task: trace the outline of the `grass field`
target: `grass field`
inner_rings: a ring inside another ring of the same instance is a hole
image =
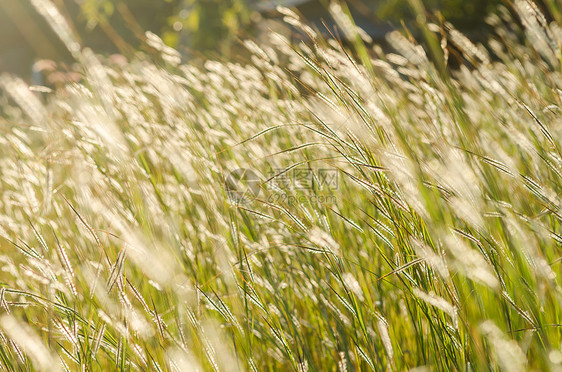
[[[33,1],[75,56],[82,80],[48,93],[35,93],[19,78],[1,75],[0,178],[0,362],[6,370],[350,371],[357,370],[562,370],[562,282],[560,277],[562,244],[562,27],[547,23],[531,2],[514,1],[519,21],[500,11],[488,20],[498,29],[486,48],[475,45],[451,26],[424,25],[429,53],[399,32],[389,34],[392,54],[365,45],[362,35],[336,5],[331,9],[353,43],[350,53],[336,41],[322,39],[285,8],[286,21],[308,33],[311,42],[293,44],[275,34],[267,48],[246,41],[251,63],[207,62],[202,66],[179,64],[179,55],[149,33],[148,42],[161,53],[158,61],[141,56],[124,64],[100,57],[80,46],[49,0]],[[465,62],[458,70],[447,69],[449,45],[454,45]]]

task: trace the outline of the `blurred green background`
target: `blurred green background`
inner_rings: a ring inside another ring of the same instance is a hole
[[[272,13],[276,4],[301,7],[306,19],[324,18],[329,0],[122,0],[51,0],[72,24],[83,43],[98,52],[107,54],[116,53],[127,54],[142,47],[144,31],[149,30],[161,36],[165,43],[180,50],[185,55],[228,55],[240,37],[255,36],[256,26]],[[0,0],[0,69],[22,75],[28,74],[33,62],[38,59],[69,60],[67,52],[34,9],[29,0]],[[431,15],[440,12],[448,20],[465,31],[481,29],[485,14],[491,11],[502,0],[422,0],[426,8]],[[407,24],[413,17],[409,0],[385,0],[375,1],[347,0],[347,4],[354,15],[362,18],[363,24],[368,23],[400,26],[400,20],[405,19]],[[543,6],[552,10],[557,8],[558,0],[547,0]]]

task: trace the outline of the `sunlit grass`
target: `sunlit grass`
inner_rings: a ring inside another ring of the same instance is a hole
[[[311,42],[294,45],[274,34],[269,47],[246,42],[252,63],[207,62],[201,67],[179,64],[179,55],[149,33],[150,45],[162,54],[158,63],[141,56],[121,65],[77,47],[70,31],[47,0],[34,1],[74,54],[82,73],[81,81],[38,97],[22,80],[4,74],[0,79],[3,91],[0,163],[1,309],[0,361],[5,369],[72,370],[319,370],[404,370],[425,366],[432,370],[558,370],[562,368],[560,255],[562,242],[562,209],[561,30],[557,24],[548,25],[530,2],[515,2],[525,32],[504,12],[489,18],[498,31],[487,48],[474,45],[451,26],[426,25],[430,46],[455,45],[465,60],[460,69],[446,69],[448,48],[428,59],[423,49],[398,32],[389,35],[394,54],[369,47],[339,6],[330,8],[353,43],[351,52],[303,25],[291,11],[282,8],[288,22],[308,33]],[[235,189],[225,179],[235,169],[249,169],[260,176],[259,190]],[[335,171],[337,182],[322,182],[321,171]]]

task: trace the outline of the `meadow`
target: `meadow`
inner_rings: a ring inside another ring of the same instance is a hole
[[[330,9],[351,45],[320,36],[289,9],[280,8],[287,22],[307,34],[308,42],[294,42],[275,34],[266,46],[245,40],[249,62],[207,61],[202,65],[182,63],[179,53],[148,32],[145,39],[158,56],[141,55],[126,61],[98,56],[80,43],[50,0],[33,0],[34,5],[58,34],[76,60],[81,80],[58,88],[32,87],[16,76],[0,76],[0,363],[5,370],[310,371],[401,370],[486,371],[562,370],[562,260],[562,27],[548,22],[531,1],[515,0],[513,13],[503,8],[487,20],[496,29],[485,46],[473,43],[448,23],[438,25],[417,17],[427,41],[424,49],[403,31],[387,35],[392,52],[375,47],[339,6]],[[452,57],[463,59],[459,68],[447,68]]]

